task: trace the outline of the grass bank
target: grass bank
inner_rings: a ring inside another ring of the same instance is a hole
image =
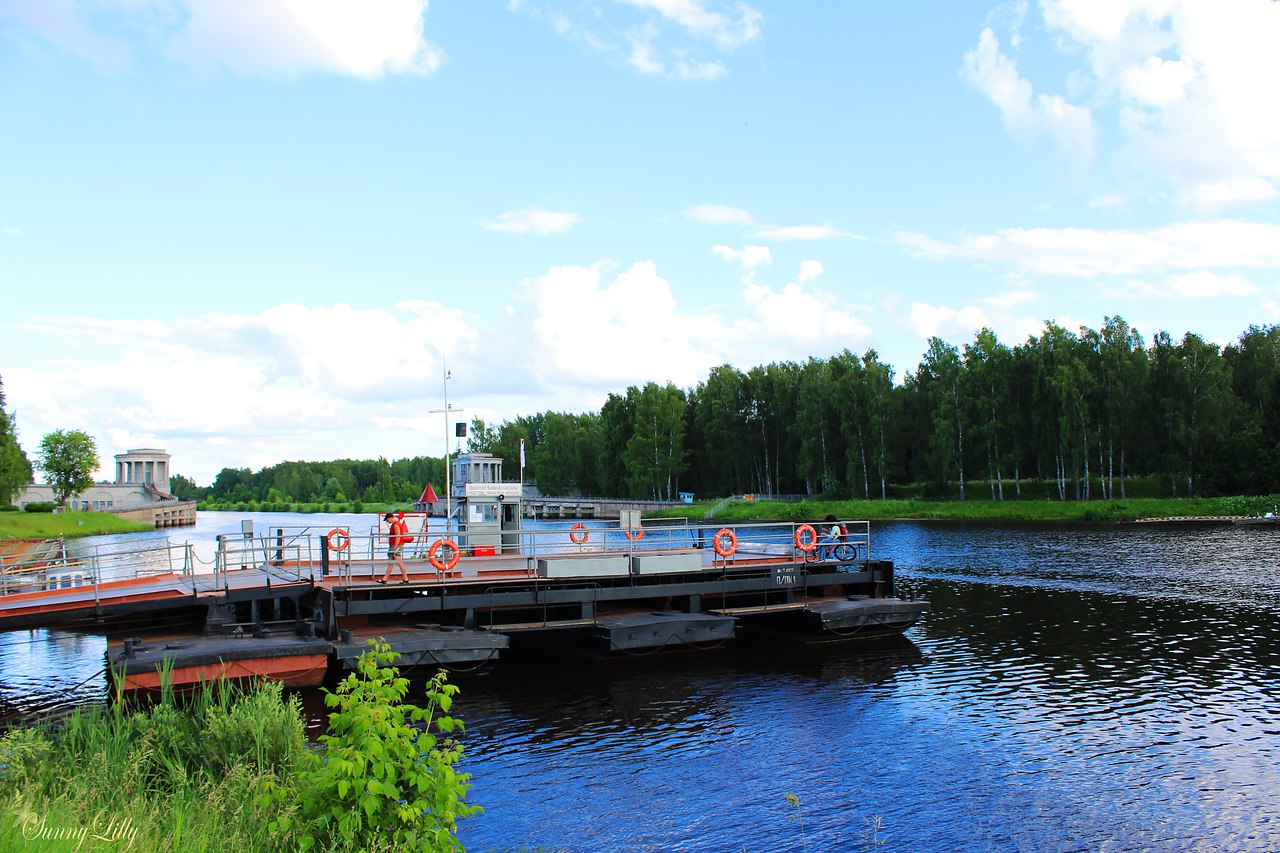
[[[307,742],[301,708],[296,698],[286,700],[278,683],[258,684],[243,690],[218,682],[184,700],[167,691],[154,703],[129,709],[122,703],[78,709],[57,723],[15,729],[0,737],[0,851],[133,851],[147,853],[335,851],[457,851],[456,822],[478,810],[462,801],[470,782],[453,768],[462,751],[450,734],[463,725],[446,714],[456,688],[441,675],[427,684],[424,707],[407,702],[408,684],[389,663],[395,655],[383,644],[362,656],[359,671],[348,676],[326,700],[334,710],[318,749]]]
[[[860,500],[833,500],[815,499],[793,502],[736,499],[717,503],[704,503],[652,513],[656,517],[710,518],[727,521],[813,521],[829,514],[848,519],[887,520],[902,519],[921,520],[1119,523],[1145,518],[1173,518],[1199,516],[1257,516],[1273,510],[1280,502],[1280,495],[1209,498],[1138,498],[1123,500],[1060,501],[1046,500],[1004,500],[933,501],[920,499]]]
[[[103,534],[131,533],[154,530],[151,525],[121,518],[107,513],[82,511],[55,513],[0,512],[0,538],[70,538]]]

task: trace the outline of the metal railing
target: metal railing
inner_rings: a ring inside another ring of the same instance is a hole
[[[314,582],[321,562],[317,555],[322,546],[317,527],[274,527],[264,536],[243,535],[218,536],[213,573],[215,587],[228,586],[230,576],[236,572],[254,570],[265,575],[269,586],[272,578],[286,582]]]
[[[0,596],[58,589],[92,589],[97,601],[100,586],[106,583],[172,576],[190,579],[195,593],[196,559],[192,545],[188,543],[176,545],[166,541],[161,544],[114,543],[88,546],[74,544],[64,549],[61,555],[52,558],[35,554],[23,559],[5,561],[0,568]]]
[[[6,558],[0,565],[0,595],[72,587],[93,587],[96,599],[101,583],[173,575],[188,580],[194,595],[203,583],[216,589],[226,585],[228,573],[255,568],[281,580],[315,582],[326,566],[340,581],[351,582],[353,561],[386,562],[390,536],[374,525],[367,534],[353,533],[350,528],[270,527],[266,535],[220,536],[211,571],[204,571],[191,543],[136,544],[120,543],[83,547],[69,546],[59,557],[38,551],[25,559]],[[503,530],[494,556],[522,556],[531,575],[538,559],[625,553],[651,555],[694,552],[709,553],[703,568],[726,570],[735,562],[775,558],[840,565],[867,562],[871,557],[870,523],[866,521],[840,520],[847,533],[843,540],[832,540],[828,532],[833,522],[726,523],[659,519],[629,530],[608,521],[582,520]],[[449,539],[470,557],[476,549],[468,544],[482,537],[452,530],[429,533],[411,531],[415,541],[406,551],[406,560],[421,561],[437,541]]]

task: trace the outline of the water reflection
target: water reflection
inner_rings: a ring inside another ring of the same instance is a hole
[[[105,701],[107,695],[104,669],[106,642],[104,637],[67,631],[39,629],[0,633],[0,726],[28,715],[42,715],[62,711],[84,703]]]
[[[805,842],[810,850],[860,849],[869,818],[880,817],[892,850],[1280,850],[1280,583],[1280,530],[1219,528],[921,525],[876,525],[873,553],[896,561],[903,590],[932,602],[932,612],[901,644],[875,647],[737,646],[713,657],[607,668],[536,659],[505,659],[492,674],[458,677],[473,797],[487,812],[463,827],[470,850],[545,845],[555,850],[800,850],[799,823],[784,794],[800,796]],[[102,687],[74,685],[102,666],[101,639],[56,631],[0,635],[0,701],[15,705],[67,702],[63,690],[93,699]],[[308,693],[308,714],[319,725],[327,710]]]

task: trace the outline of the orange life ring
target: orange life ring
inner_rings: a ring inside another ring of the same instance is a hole
[[[349,535],[346,531],[339,528],[333,528],[327,535],[326,540],[329,550],[339,552],[349,549],[350,545],[350,539]]]
[[[569,537],[573,543],[578,544],[585,543],[589,537],[589,532],[582,523],[578,522],[570,528]],[[579,534],[573,531],[581,531]]]
[[[813,551],[817,544],[818,540],[818,533],[812,525],[806,523],[799,526],[795,531],[794,538],[796,548],[803,553],[807,554]],[[807,533],[809,538],[807,545],[802,541],[803,535]]]
[[[723,558],[727,558],[735,553],[738,544],[736,535],[733,531],[727,528],[722,528],[715,535],[713,539],[713,546],[716,554]],[[724,543],[727,538],[727,544]]]
[[[624,534],[627,540],[632,541],[636,541],[644,538],[645,532],[642,528],[638,528],[634,532],[630,530],[625,531]]]
[[[437,539],[430,547],[428,551],[428,559],[431,565],[439,572],[451,571],[458,563],[461,555],[461,551],[457,544],[451,539]],[[447,547],[452,552],[452,556],[447,562],[439,559],[437,555],[439,550],[442,546]]]

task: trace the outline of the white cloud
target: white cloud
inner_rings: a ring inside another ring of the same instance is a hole
[[[466,418],[504,419],[552,407],[588,412],[630,384],[669,380],[688,388],[703,380],[712,366],[727,362],[745,369],[775,360],[797,360],[862,347],[870,338],[869,310],[815,287],[812,277],[778,287],[748,281],[725,307],[697,312],[681,307],[670,284],[651,261],[638,261],[618,272],[612,263],[554,267],[527,281],[514,311],[486,313],[483,329],[460,310],[434,302],[410,301],[375,307],[282,304],[255,314],[223,313],[169,320],[112,320],[56,316],[28,318],[19,329],[41,335],[52,357],[32,366],[4,370],[5,390],[27,448],[54,428],[89,428],[109,452],[152,444],[171,451],[176,470],[207,484],[222,466],[257,468],[286,459],[391,458],[441,452],[439,409],[444,360],[455,374],[449,398]],[[746,247],[735,260],[765,268],[766,247]],[[800,280],[817,273],[816,264],[802,265]]]
[[[131,0],[109,4],[114,32],[142,34],[136,41],[138,45],[157,45],[173,60],[199,68],[225,68],[240,74],[288,75],[318,71],[373,79],[389,74],[431,74],[445,61],[445,52],[423,36],[423,21],[428,5],[427,0],[369,0],[359,5],[339,0]],[[134,48],[126,40],[97,31],[96,5],[59,0],[12,4],[7,13],[46,40],[85,56],[107,69],[126,65]]]
[[[531,320],[541,368],[549,372],[553,381],[563,381],[571,377],[578,381],[618,391],[617,385],[667,378],[679,384],[690,384],[716,362],[705,349],[697,347],[703,320],[679,315],[670,284],[658,274],[653,262],[637,262],[607,283],[603,279],[605,265],[552,267],[546,274],[526,282],[537,315]]]
[[[1071,66],[1067,75],[1075,97],[1085,100],[1097,122],[1113,125],[1119,146],[1114,164],[1127,172],[1168,187],[1182,204],[1205,211],[1275,199],[1280,178],[1280,112],[1274,110],[1274,81],[1280,78],[1280,4],[1265,0],[1109,0],[1105,2],[1041,0],[1047,40]],[[1021,77],[1012,61],[1000,53],[998,39],[987,29],[965,59],[965,78],[999,105],[1011,133],[1019,136],[1038,123],[1038,103],[1030,97],[1032,82]]]
[[[548,211],[540,208],[532,207],[521,210],[504,212],[494,219],[484,221],[482,224],[485,229],[515,234],[553,235],[566,233],[582,220],[577,213]]]
[[[724,205],[700,204],[687,209],[683,213],[685,218],[697,223],[713,225],[754,225],[754,220],[750,213],[742,209]]]
[[[744,3],[736,3],[736,16],[709,9],[706,4],[697,0],[621,0],[626,4],[657,12],[663,19],[674,23],[695,38],[711,41],[722,50],[731,51],[758,38],[760,34],[761,13]]]
[[[1000,110],[1005,127],[1011,135],[1023,142],[1029,142],[1043,135],[1050,136],[1074,163],[1084,166],[1091,164],[1094,154],[1094,132],[1091,113],[1088,109],[1069,103],[1060,96],[1041,94],[1034,96],[1031,83],[1019,75],[1016,63],[1001,53],[998,38],[988,27],[980,34],[978,46],[965,54],[961,74],[966,83],[990,99]]]
[[[457,310],[427,302],[405,302],[385,308],[360,309],[345,305],[306,307],[286,303],[254,315],[216,314],[170,321],[112,321],[72,317],[35,317],[23,324],[26,330],[40,332],[57,355],[36,367],[8,369],[4,374],[6,397],[19,414],[23,441],[29,452],[40,436],[56,428],[84,428],[112,444],[103,453],[154,443],[173,452],[175,469],[206,482],[224,465],[264,465],[285,459],[370,458],[427,454],[421,428],[389,433],[373,428],[376,418],[419,415],[438,401],[442,357],[470,360],[479,349],[477,332]]]
[[[1188,300],[1220,297],[1252,295],[1258,292],[1258,288],[1251,282],[1239,275],[1223,275],[1201,270],[1167,277],[1162,281],[1154,283],[1140,280],[1127,280],[1116,295],[1139,299],[1158,299],[1171,297]]]
[[[973,340],[979,330],[985,327],[993,330],[999,339],[1011,345],[1038,334],[1043,325],[1041,320],[1027,316],[1021,316],[994,306],[986,309],[971,304],[957,308],[944,305],[933,305],[921,302],[913,302],[905,318],[906,325],[923,340],[936,336],[948,341],[965,343]]]
[[[678,49],[665,50],[659,44],[660,32],[650,24],[630,30],[626,36],[631,48],[625,63],[641,74],[693,82],[709,82],[728,75],[728,70],[720,61],[688,59],[686,50]]]
[[[755,231],[754,236],[759,239],[779,241],[795,241],[841,239],[864,239],[858,235],[846,232],[829,225],[808,225],[804,226],[766,226]]]
[[[824,271],[824,266],[820,261],[814,260],[806,260],[801,262],[798,281],[802,283],[813,280],[821,276]]]
[[[707,2],[701,0],[620,0],[619,5],[630,8],[634,14],[621,16],[615,8],[584,4],[569,11],[526,2],[508,6],[509,10],[525,13],[548,22],[557,34],[579,44],[617,64],[628,67],[646,76],[678,81],[709,82],[727,76],[729,70],[722,60],[706,57],[708,50],[727,55],[760,37],[763,14],[743,2]]]
[[[740,263],[745,270],[749,270],[761,265],[772,263],[772,252],[767,246],[750,245],[738,250],[722,245],[712,246],[712,251],[720,257],[730,262]]]
[[[1195,72],[1188,64],[1175,60],[1165,60],[1157,56],[1150,56],[1142,63],[1123,69],[1118,76],[1119,84],[1123,92],[1140,104],[1162,108],[1168,107],[1186,96],[1189,84],[1194,80]]]
[[[423,22],[428,0],[369,0],[358,4],[337,0],[185,0],[187,16],[184,28],[168,42],[169,54],[197,66],[224,66],[240,73],[286,73],[323,71],[373,79],[388,74],[431,74],[445,61],[444,51],[423,37]]]
[[[1269,180],[1256,177],[1219,181],[1211,181],[1198,184],[1190,188],[1183,194],[1182,199],[1185,203],[1198,209],[1208,211],[1217,211],[1237,204],[1267,200],[1277,196],[1276,186]]]
[[[869,339],[868,311],[846,304],[831,294],[795,282],[776,288],[747,279],[741,292],[741,303],[725,313],[691,314],[681,310],[668,282],[650,261],[637,262],[609,280],[606,265],[555,267],[528,283],[527,298],[534,307],[532,348],[540,376],[551,385],[577,384],[615,392],[628,384],[667,379],[687,388],[702,380],[713,365],[728,362],[744,369],[774,360],[800,360],[816,353],[824,355],[859,346]]]
[[[744,303],[755,311],[753,321],[743,321],[738,324],[740,330],[750,329],[776,334],[785,330],[784,334],[806,343],[810,354],[819,353],[826,355],[837,352],[846,347],[853,348],[870,335],[870,327],[853,312],[843,308],[836,298],[828,294],[807,290],[799,283],[789,283],[780,290],[775,290],[763,285],[750,284],[743,291]]]
[[[1103,276],[1131,276],[1171,270],[1196,271],[1207,268],[1280,268],[1280,225],[1227,220],[1184,222],[1146,231],[1069,228],[1004,229],[991,234],[969,236],[951,243],[916,234],[900,233],[896,239],[918,256],[939,260],[962,259],[1007,265],[1029,273],[1091,278]]]
[[[25,236],[25,232],[21,229],[13,226],[0,226],[0,233],[11,236],[17,237],[21,237]]]
[[[653,42],[656,35],[652,28],[644,27],[631,31],[628,35],[628,40],[632,45],[626,61],[629,66],[640,73],[649,76],[663,76],[666,72],[666,67],[658,55],[658,51]]]

